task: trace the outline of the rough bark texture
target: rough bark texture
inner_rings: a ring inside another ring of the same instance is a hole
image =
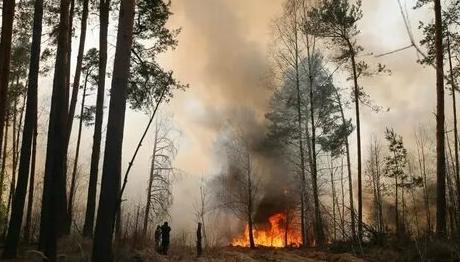
[[[36,142],[34,132],[36,128],[37,110],[37,103],[38,83],[41,41],[42,28],[43,6],[43,0],[36,0],[34,4],[34,16],[31,55],[29,70],[26,111],[25,116],[18,175],[18,181],[12,207],[12,212],[3,255],[4,258],[12,258],[16,256],[22,223],[25,199],[26,195],[29,176],[29,172],[32,143],[34,146],[34,152],[36,152],[35,146]],[[27,214],[28,218],[28,232],[30,229],[30,210]],[[29,206],[32,206],[32,200],[29,195]],[[31,177],[31,188],[33,193],[33,180]],[[30,235],[27,232],[26,236]]]
[[[106,140],[101,189],[92,256],[92,261],[108,261],[112,260],[112,242],[116,211],[117,197],[119,196],[121,172],[122,148],[126,103],[131,53],[133,38],[133,29],[135,6],[135,0],[123,0],[120,6],[118,30],[112,84]]]
[[[444,56],[442,40],[443,37],[442,32],[442,22],[441,5],[440,0],[434,0],[435,22],[435,37],[436,59],[436,90],[437,96],[436,119],[436,139],[437,169],[437,200],[436,223],[436,229],[438,236],[442,237],[446,236],[446,174],[445,141],[445,130],[444,123],[445,125],[444,102],[444,70],[443,63]]]
[[[58,42],[55,67],[53,85],[49,123],[45,170],[43,190],[41,219],[39,249],[44,252],[49,261],[56,261],[56,244],[59,229],[63,227],[65,220],[62,215],[66,213],[66,209],[62,210],[61,202],[66,201],[65,178],[65,161],[66,150],[65,146],[66,132],[65,128],[67,115],[66,86],[66,70],[68,62],[68,57],[67,53],[69,49],[68,45],[69,29],[69,0],[61,0],[60,5],[60,21],[58,29]]]
[[[3,133],[7,108],[7,99],[8,87],[10,68],[11,48],[12,36],[12,30],[14,18],[15,0],[4,0],[2,8],[2,24],[1,29],[0,52],[0,133]],[[0,135],[0,156],[2,151],[2,142],[3,136]]]
[[[98,174],[100,154],[101,139],[103,118],[106,68],[107,60],[107,39],[109,19],[109,14],[110,0],[100,0],[100,14],[99,51],[99,68],[98,85],[96,103],[96,111],[94,133],[90,169],[90,176],[89,180],[87,202],[86,207],[85,220],[83,232],[84,236],[88,237],[92,237],[93,233],[95,211]]]

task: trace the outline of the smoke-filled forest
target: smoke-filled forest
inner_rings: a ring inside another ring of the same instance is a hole
[[[0,256],[2,261],[332,261],[460,261],[460,154],[456,99],[460,74],[460,0],[69,0],[2,0],[0,50]]]

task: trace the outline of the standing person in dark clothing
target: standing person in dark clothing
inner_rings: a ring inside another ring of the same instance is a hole
[[[198,226],[196,234],[197,234],[197,255],[198,257],[201,256],[202,252],[202,224],[200,223],[198,223]]]
[[[161,233],[161,229],[160,225],[157,225],[157,229],[156,227],[154,238],[155,236],[155,250],[158,252],[160,252],[160,249],[161,245],[160,247]]]
[[[161,239],[162,254],[167,255],[167,253],[169,246],[170,240],[170,236],[171,226],[170,228],[167,222],[163,222],[165,223],[161,226],[161,235],[162,241]]]

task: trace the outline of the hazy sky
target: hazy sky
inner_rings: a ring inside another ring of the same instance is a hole
[[[281,15],[283,0],[172,0],[172,28],[182,27],[177,49],[164,55],[161,62],[166,67],[173,70],[180,81],[190,84],[190,89],[177,93],[170,104],[161,108],[162,112],[173,116],[175,125],[182,135],[179,140],[179,152],[175,164],[186,174],[176,183],[172,219],[173,227],[186,227],[194,224],[193,205],[197,197],[200,177],[212,175],[219,169],[219,161],[215,156],[213,145],[225,124],[238,124],[238,116],[252,110],[258,121],[262,121],[272,91],[267,83],[270,71],[270,49],[273,41],[271,24],[273,19]],[[362,81],[365,89],[376,103],[392,110],[376,114],[365,108],[362,113],[363,137],[363,150],[365,151],[372,135],[382,138],[385,127],[390,126],[403,135],[409,144],[413,142],[413,133],[418,124],[434,124],[434,72],[432,68],[424,68],[416,63],[417,57],[415,50],[410,49],[403,52],[377,59],[371,54],[360,58],[369,59],[371,65],[377,61],[384,63],[392,70],[392,75]],[[397,4],[397,0],[363,0],[364,17],[360,24],[361,33],[359,40],[368,53],[379,54],[406,46],[409,42]],[[144,201],[153,136],[151,131],[133,167],[127,190],[130,208],[138,201]],[[123,168],[126,168],[148,119],[143,113],[129,111],[127,115],[123,153]],[[93,128],[84,129],[81,164],[82,168],[89,167]],[[416,0],[401,0],[408,8],[413,30],[417,31],[418,19],[431,16],[430,10],[420,11],[411,10]],[[90,26],[87,49],[97,46],[98,26]],[[109,70],[113,67],[113,55],[116,32],[113,28],[110,34]],[[49,80],[43,79],[41,103],[49,103],[49,98],[46,94],[50,87]],[[337,85],[347,88],[352,84],[342,78],[335,81]],[[445,106],[450,117],[450,102]],[[40,130],[45,133],[48,125]],[[353,146],[355,134],[351,134]],[[105,98],[107,108],[109,98]]]

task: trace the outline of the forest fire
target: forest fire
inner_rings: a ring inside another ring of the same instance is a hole
[[[290,246],[298,247],[301,243],[301,235],[300,230],[292,226],[291,218],[287,218],[286,213],[277,213],[268,217],[268,221],[265,225],[259,224],[255,225],[255,229],[253,230],[254,238],[254,242],[256,246],[273,247],[280,248]],[[245,227],[244,233],[232,240],[231,245],[236,246],[249,247],[249,228],[247,224]]]

